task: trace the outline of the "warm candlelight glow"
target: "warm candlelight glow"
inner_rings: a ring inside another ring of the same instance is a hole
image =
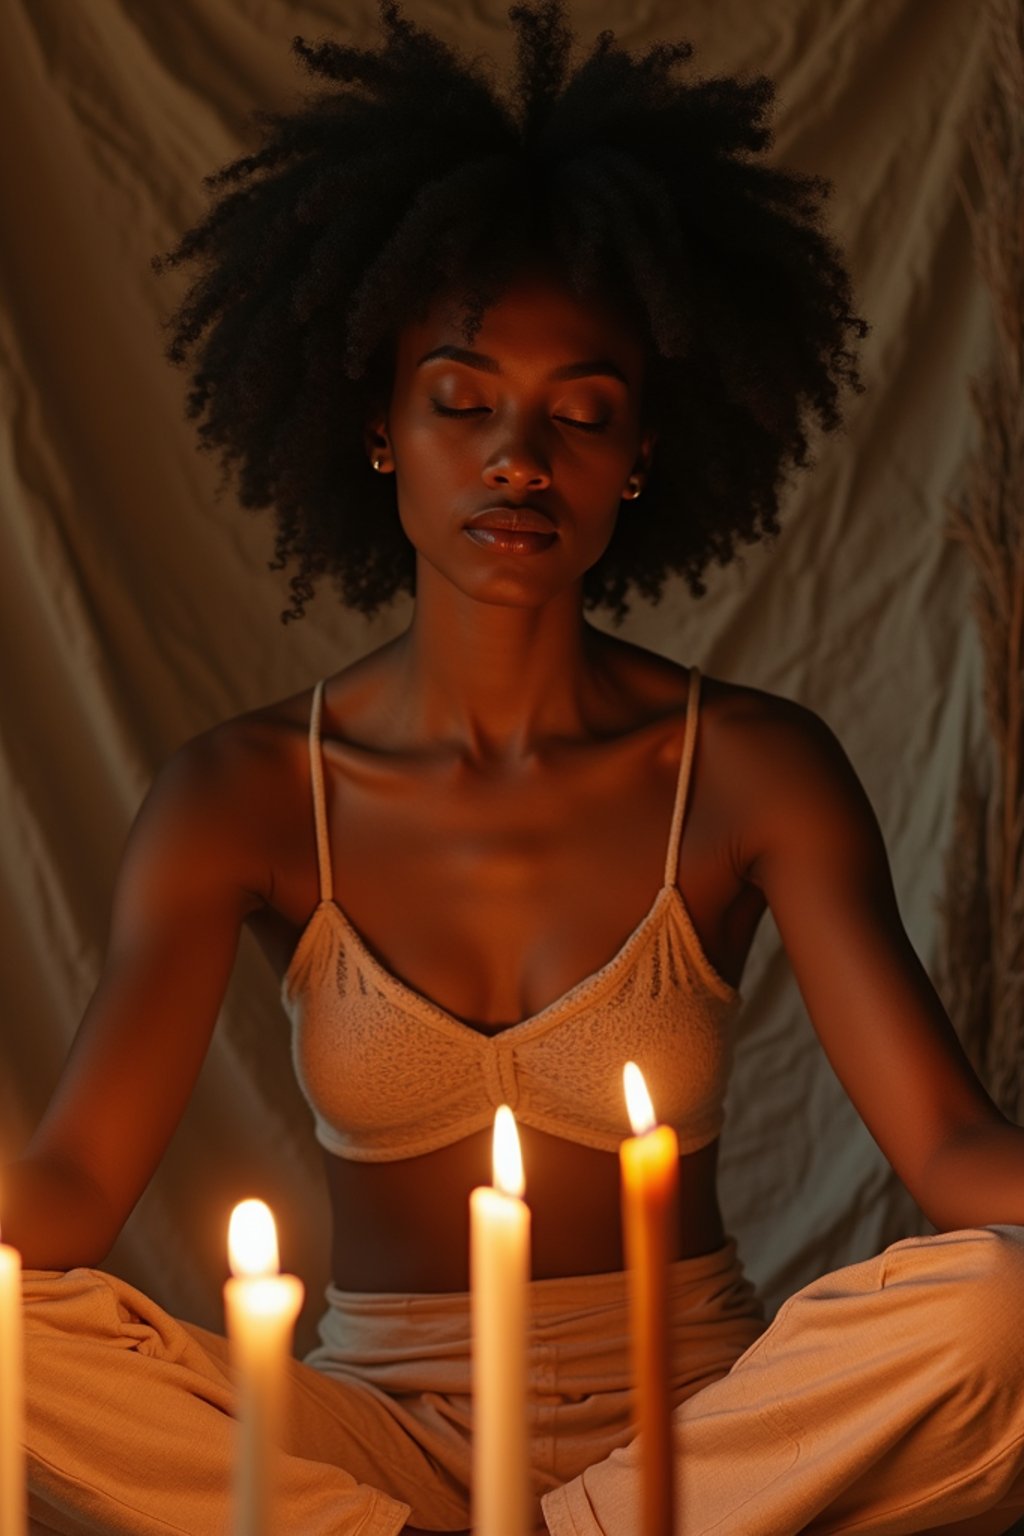
[[[628,1113],[634,1135],[642,1135],[654,1128],[656,1120],[652,1102],[641,1070],[634,1062],[628,1061],[623,1070],[623,1081]]]
[[[526,1190],[520,1144],[515,1120],[512,1110],[505,1104],[497,1109],[494,1120],[492,1161],[494,1186],[506,1194],[521,1198]]]
[[[525,1181],[518,1134],[511,1107],[502,1104],[495,1112],[492,1145],[492,1183],[474,1188],[470,1194],[470,1263],[473,1427],[472,1444],[472,1536],[527,1536],[534,1524],[531,1515],[528,1403],[530,1387],[527,1370],[528,1290],[530,1271],[530,1212],[523,1198]]]
[[[229,1261],[232,1274],[236,1276],[257,1277],[276,1275],[279,1271],[279,1255],[275,1222],[269,1207],[260,1199],[247,1199],[234,1206],[230,1219],[228,1238]]]
[[[624,1245],[630,1280],[630,1321],[634,1391],[634,1420],[641,1447],[642,1473],[637,1529],[647,1536],[670,1536],[675,1529],[674,1452],[671,1414],[668,1279],[672,1234],[677,1228],[678,1137],[670,1125],[658,1124],[640,1067],[629,1061],[623,1070],[623,1083],[633,1135],[620,1144],[623,1198]]]
[[[282,1427],[286,1420],[290,1387],[289,1364],[294,1326],[304,1299],[304,1287],[297,1276],[280,1273],[276,1226],[270,1208],[260,1199],[248,1199],[234,1206],[229,1222],[228,1252],[232,1275],[225,1281],[223,1294],[231,1359],[237,1377],[238,1397],[233,1536],[272,1536],[286,1527],[280,1444]]]

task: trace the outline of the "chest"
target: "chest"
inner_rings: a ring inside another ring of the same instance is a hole
[[[535,1014],[611,957],[646,914],[665,879],[666,829],[652,836],[649,817],[639,830],[620,803],[617,816],[606,799],[578,785],[568,803],[555,793],[511,791],[496,785],[459,796],[436,796],[427,814],[403,827],[389,867],[380,854],[384,825],[377,827],[378,872],[373,879],[338,883],[337,898],[371,949],[388,969],[459,1016],[483,1028],[514,1023]],[[375,862],[368,842],[361,868]]]
[[[532,1016],[609,961],[647,917],[665,882],[676,881],[707,961],[731,985],[736,986],[763,906],[755,889],[737,880],[729,856],[727,817],[713,792],[707,749],[695,754],[673,860],[671,826],[681,787],[682,722],[643,739],[600,746],[518,772],[470,773],[376,761],[331,741],[322,744],[325,825],[333,898],[374,958],[409,987],[487,1033]],[[272,849],[275,904],[251,915],[250,926],[280,981],[322,893],[310,800],[301,811],[283,817]],[[296,781],[288,803],[298,809],[312,788],[300,759],[292,768]]]

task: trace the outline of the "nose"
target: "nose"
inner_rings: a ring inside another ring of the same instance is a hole
[[[517,493],[544,490],[551,485],[550,472],[539,456],[521,441],[506,446],[493,457],[486,467],[484,477],[486,485],[507,487]]]

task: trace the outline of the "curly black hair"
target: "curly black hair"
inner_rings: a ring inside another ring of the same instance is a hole
[[[513,4],[506,14],[517,25],[515,78],[506,104],[493,88],[493,60],[469,60],[401,15],[397,0],[378,0],[384,46],[366,50],[331,40],[291,42],[309,72],[335,81],[333,88],[300,96],[292,113],[253,112],[250,120],[266,131],[262,147],[203,179],[209,188],[236,182],[153,268],[158,273],[194,256],[204,267],[171,318],[167,360],[179,365],[209,326],[187,396],[186,418],[201,415],[200,448],[221,450],[221,496],[232,459],[240,461],[239,500],[248,509],[275,506],[275,571],[299,557],[283,622],[303,616],[316,577],[330,573],[345,604],[369,617],[402,590],[415,594],[415,551],[400,525],[393,479],[368,473],[362,428],[390,397],[397,332],[443,289],[459,297],[467,344],[520,265],[539,255],[554,258],[578,295],[610,295],[635,323],[648,351],[643,422],[659,432],[640,515],[620,518],[608,548],[583,577],[583,606],[612,608],[616,625],[627,614],[629,585],[657,604],[668,572],[681,573],[697,598],[712,557],[723,567],[747,544],[778,535],[778,493],[787,464],[813,466],[801,418],[810,405],[826,432],[839,428],[839,383],[864,393],[846,334],[868,335],[868,323],[851,312],[851,280],[820,216],[832,183],[755,160],[773,141],[763,120],[776,95],[769,77],[671,79],[672,66],[692,56],[690,42],[657,43],[636,59],[603,30],[585,61],[566,78],[573,39],[559,0]]]

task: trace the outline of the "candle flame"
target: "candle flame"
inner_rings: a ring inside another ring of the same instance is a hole
[[[232,1274],[253,1277],[276,1275],[279,1271],[279,1258],[276,1228],[271,1210],[261,1199],[247,1199],[234,1206],[230,1219],[228,1239],[229,1260]]]
[[[656,1120],[652,1102],[641,1070],[634,1062],[630,1061],[625,1064],[623,1072],[624,1089],[629,1117],[634,1135],[641,1135],[654,1128]]]
[[[494,1185],[504,1193],[520,1197],[524,1194],[525,1183],[520,1144],[514,1116],[509,1106],[503,1105],[496,1110],[494,1123],[492,1160]]]

